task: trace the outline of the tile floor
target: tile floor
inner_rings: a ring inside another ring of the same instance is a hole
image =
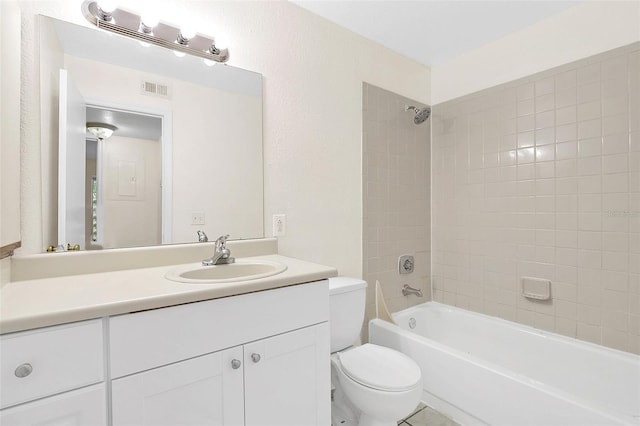
[[[421,403],[417,410],[414,413],[398,423],[399,426],[460,426],[460,425],[444,415]]]

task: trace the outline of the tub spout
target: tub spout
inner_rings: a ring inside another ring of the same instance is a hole
[[[414,294],[418,296],[419,297],[423,297],[423,295],[422,290],[418,289],[412,287],[407,284],[405,284],[402,289],[402,293],[405,297],[406,296],[410,294]]]

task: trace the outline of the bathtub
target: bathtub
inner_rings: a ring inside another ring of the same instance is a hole
[[[428,302],[392,315],[398,326],[377,318],[369,323],[369,342],[399,350],[414,359],[421,367],[423,378],[423,402],[462,424],[517,425],[608,425],[620,424],[640,425],[640,357],[635,355],[570,338],[492,317],[433,302]]]

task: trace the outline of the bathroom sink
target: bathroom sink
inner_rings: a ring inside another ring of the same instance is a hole
[[[280,274],[286,270],[287,266],[281,263],[264,260],[245,260],[239,259],[234,263],[208,266],[204,266],[200,264],[195,264],[180,266],[169,271],[165,274],[165,278],[174,281],[186,283],[200,283],[204,284],[223,283],[258,279]]]

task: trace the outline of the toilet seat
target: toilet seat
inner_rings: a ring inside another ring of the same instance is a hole
[[[349,378],[364,386],[382,391],[399,392],[410,390],[421,382],[421,371],[417,364],[409,357],[397,351],[384,347],[372,344],[364,344],[364,345],[339,353],[338,357],[343,371]]]

